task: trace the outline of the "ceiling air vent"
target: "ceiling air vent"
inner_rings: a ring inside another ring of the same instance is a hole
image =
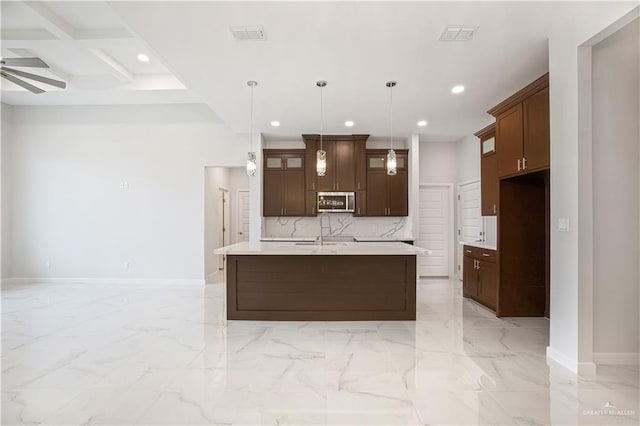
[[[440,41],[469,41],[472,37],[478,28],[477,26],[463,25],[448,25],[443,31],[439,38]]]
[[[235,26],[230,28],[232,33],[234,37],[237,41],[262,40],[266,40],[266,36],[262,26]]]

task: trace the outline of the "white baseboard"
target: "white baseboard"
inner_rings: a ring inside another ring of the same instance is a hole
[[[169,279],[113,278],[49,278],[39,277],[37,278],[8,278],[2,280],[2,285],[48,284],[82,284],[105,285],[127,285],[132,286],[136,285],[145,286],[172,285],[186,287],[191,286],[203,286],[206,280],[200,279]]]
[[[596,364],[609,365],[640,365],[640,353],[594,353],[593,356]]]
[[[224,271],[217,271],[207,275],[205,282],[207,284],[215,284],[220,283],[224,281]]]
[[[565,368],[576,374],[578,373],[578,365],[577,361],[573,359],[568,357],[552,348],[548,346],[546,349],[546,358],[548,363],[550,361]]]
[[[19,283],[16,278],[5,278],[1,280],[1,284],[2,286],[19,284]]]

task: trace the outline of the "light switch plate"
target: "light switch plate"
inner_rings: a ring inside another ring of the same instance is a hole
[[[570,220],[567,218],[559,218],[558,221],[558,231],[563,232],[569,232],[570,228]]]

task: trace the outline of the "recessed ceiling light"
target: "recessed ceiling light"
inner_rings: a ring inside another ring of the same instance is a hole
[[[278,121],[271,121],[271,123],[270,123],[272,127],[278,127],[280,126],[280,122]]]
[[[344,125],[347,127],[352,127],[354,126],[354,122],[350,120],[346,121],[345,121]]]
[[[465,88],[465,87],[461,85],[456,85],[458,86],[454,86],[451,90],[452,93],[457,94],[464,92]]]
[[[419,127],[423,127],[427,126],[428,122],[425,120],[420,120],[422,121],[418,121],[417,124]]]
[[[141,62],[148,63],[150,60],[149,56],[143,53],[139,53],[137,56],[137,59]]]

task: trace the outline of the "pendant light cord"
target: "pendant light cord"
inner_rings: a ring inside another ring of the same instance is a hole
[[[390,148],[392,151],[393,139],[393,90],[393,86],[391,86],[390,89]]]
[[[254,94],[254,85],[251,85],[251,95],[250,116],[250,149],[252,153],[253,151],[253,114]]]
[[[320,86],[320,96],[321,100],[320,111],[321,120],[320,139],[320,149],[322,152],[323,148],[323,86]]]

